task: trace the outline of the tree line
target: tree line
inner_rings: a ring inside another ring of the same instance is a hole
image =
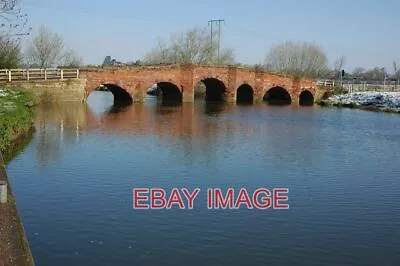
[[[157,64],[190,64],[213,65],[234,65],[238,66],[242,65],[235,62],[233,49],[222,47],[218,53],[218,44],[216,35],[212,34],[206,29],[198,28],[194,28],[177,34],[172,34],[168,40],[159,40],[155,48],[148,52],[141,63],[150,65]],[[270,71],[289,74],[300,77],[317,77],[326,73],[328,69],[328,60],[326,55],[322,49],[317,45],[313,43],[288,41],[273,47],[266,56],[264,64],[251,66],[260,70]]]
[[[265,56],[264,63],[247,67],[251,67],[260,70],[289,74],[296,77],[318,78],[325,79],[340,79],[346,63],[346,57],[342,56],[336,59],[330,68],[328,58],[324,51],[318,44],[310,42],[287,41],[273,46]],[[241,66],[241,64],[235,63],[233,49],[222,48],[219,61],[217,55],[217,47],[216,36],[211,36],[207,29],[195,28],[176,34],[171,34],[169,40],[159,40],[158,44],[149,52],[145,56],[141,64],[192,64],[215,65],[232,65]],[[376,67],[372,69],[356,68],[353,72],[345,72],[344,79],[352,79],[381,82],[385,80],[400,80],[400,70],[397,69],[397,63],[393,61],[393,73],[389,73],[385,68],[380,67]]]
[[[25,49],[21,49],[21,40],[32,35],[32,29],[27,27],[27,15],[22,13],[18,0],[2,0],[0,7],[0,22],[0,68],[34,67],[43,68],[60,66],[71,67],[77,67],[83,64],[82,58],[72,49],[68,47],[60,35],[43,26],[39,27],[34,33],[29,43]],[[182,64],[219,65],[229,65],[242,66],[235,59],[233,49],[220,46],[216,32],[212,35],[207,29],[196,27],[183,32],[171,34],[169,39],[159,39],[157,45],[146,54],[143,59],[128,63],[128,65]],[[327,55],[319,45],[309,42],[287,41],[273,46],[266,55],[263,64],[248,66],[257,69],[288,74],[298,77],[333,79],[339,79],[346,60],[343,56],[334,61],[333,66],[329,67]],[[397,65],[394,61],[394,71],[391,75],[383,68],[378,67],[368,70],[357,68],[351,73],[346,73],[345,78],[354,78],[368,80],[400,79],[400,70],[397,70]]]

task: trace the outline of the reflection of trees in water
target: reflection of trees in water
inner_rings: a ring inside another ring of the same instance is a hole
[[[37,126],[36,137],[37,135],[36,148],[37,159],[42,167],[43,166],[47,165],[50,161],[59,159],[61,152],[61,150],[58,131],[56,133],[57,128],[47,125],[47,120],[42,120],[38,122],[40,124]]]
[[[63,144],[68,143],[78,143],[81,130],[81,126],[85,126],[86,110],[86,105],[79,103],[66,103],[64,104],[44,104],[37,107],[36,110],[36,149],[38,160],[42,166],[48,164],[49,162],[58,160],[62,151]]]

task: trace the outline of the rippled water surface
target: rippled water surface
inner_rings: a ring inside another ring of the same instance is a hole
[[[88,106],[72,104],[53,106],[43,106],[38,109],[35,135],[28,147],[7,166],[18,205],[37,266],[105,265],[400,265],[400,115],[395,115],[344,109],[323,109],[315,107],[272,107],[262,104],[247,106],[205,104],[201,102],[179,106],[163,106],[152,100],[121,110],[109,109],[113,97],[105,93],[93,93]],[[290,210],[207,210],[204,191],[211,187],[247,189],[285,187],[289,188]],[[132,209],[132,189],[137,187],[161,187],[167,190],[175,187],[202,188],[193,210],[180,210],[140,211]]]

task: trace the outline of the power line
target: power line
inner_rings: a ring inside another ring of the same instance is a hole
[[[217,23],[218,27],[218,42],[217,51],[218,65],[220,62],[220,49],[221,31],[221,24],[222,22],[225,23],[225,20],[218,19],[214,20],[209,20],[208,22],[210,26],[211,24],[211,38],[210,36],[211,42],[211,54],[213,50],[213,24],[216,23]]]

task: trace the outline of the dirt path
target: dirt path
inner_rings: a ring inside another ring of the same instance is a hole
[[[27,257],[18,224],[20,222],[16,218],[15,209],[10,204],[4,205],[0,205],[0,266],[6,266],[33,265]]]

